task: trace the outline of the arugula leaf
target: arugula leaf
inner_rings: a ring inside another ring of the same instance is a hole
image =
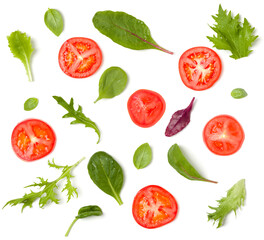
[[[84,115],[82,111],[82,106],[81,108],[80,104],[77,110],[78,111],[74,110],[74,102],[72,97],[69,104],[61,97],[57,96],[53,96],[53,97],[57,102],[60,105],[66,109],[69,112],[62,117],[63,118],[74,118],[77,120],[72,121],[71,124],[84,124],[86,128],[87,127],[93,128],[97,134],[99,138],[97,143],[99,143],[100,139],[100,131],[96,124]]]
[[[33,79],[30,65],[31,55],[34,50],[31,43],[31,38],[26,35],[26,33],[23,33],[17,30],[17,31],[11,33],[10,36],[7,36],[9,47],[14,57],[20,59],[22,63],[23,63],[27,73],[28,77],[28,79],[30,82],[34,80]]]
[[[232,211],[234,211],[236,215],[236,211],[239,207],[244,206],[244,202],[246,194],[245,183],[245,179],[242,179],[239,181],[230,188],[227,192],[227,196],[217,201],[219,203],[218,207],[213,207],[209,206],[209,208],[215,210],[215,212],[213,213],[208,213],[208,221],[213,219],[214,223],[218,220],[218,224],[217,228],[221,227],[226,216],[228,214]]]
[[[146,24],[142,21],[124,12],[102,11],[98,11],[94,16],[92,21],[95,27],[103,34],[108,37],[113,41],[118,44],[124,47],[136,50],[151,49],[156,49],[173,55],[173,52],[167,50],[158,45],[153,39],[151,35],[150,30]]]
[[[70,180],[73,176],[71,175],[71,171],[82,161],[86,158],[82,158],[72,166],[60,166],[55,164],[53,159],[51,164],[49,160],[48,162],[49,166],[58,169],[62,169],[62,174],[55,180],[51,182],[48,181],[41,177],[38,177],[39,182],[34,182],[33,184],[26,186],[26,188],[31,187],[37,187],[41,188],[44,187],[43,189],[37,192],[33,192],[32,189],[30,193],[27,193],[21,198],[14,199],[7,202],[3,208],[7,206],[7,205],[14,206],[18,204],[23,204],[22,209],[22,213],[25,207],[29,207],[31,208],[33,203],[38,199],[39,199],[39,207],[42,208],[50,202],[53,202],[57,204],[59,203],[59,200],[55,191],[55,189],[58,189],[57,183],[61,180],[65,178],[67,179],[67,183],[62,191],[66,190],[67,191],[68,201],[74,196],[74,193],[78,198],[77,188],[73,187]]]
[[[49,9],[45,12],[44,19],[45,25],[57,36],[58,36],[62,33],[64,25],[64,22],[61,14],[58,10],[54,9]]]
[[[234,18],[230,10],[227,15],[227,10],[223,10],[223,9],[220,3],[218,13],[216,16],[212,16],[216,23],[214,26],[210,26],[217,34],[217,36],[213,35],[213,37],[206,36],[210,41],[214,43],[214,45],[217,49],[228,50],[232,52],[231,58],[237,59],[248,56],[253,50],[249,50],[253,43],[258,37],[253,34],[255,29],[251,26],[245,17],[244,20],[243,25],[240,21],[240,17],[238,13]]]
[[[188,161],[184,156],[181,151],[179,146],[177,144],[173,144],[175,145],[172,145],[168,152],[168,161],[171,166],[180,174],[186,178],[190,180],[195,180],[209,182],[213,183],[217,183],[217,182],[210,180],[206,179],[199,174],[196,170]]]
[[[73,226],[78,219],[84,218],[92,216],[99,216],[103,214],[103,213],[100,207],[95,205],[88,205],[90,206],[85,206],[80,208],[78,212],[78,214],[73,221],[69,227],[65,235],[67,237]]]

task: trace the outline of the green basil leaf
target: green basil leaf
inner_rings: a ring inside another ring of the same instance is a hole
[[[112,98],[122,93],[124,90],[126,86],[127,82],[127,75],[125,71],[119,67],[111,67],[104,71],[99,81],[99,95],[95,102],[94,103],[103,98]]]
[[[99,216],[103,214],[101,208],[99,206],[93,205],[88,205],[90,206],[85,206],[79,209],[78,213],[79,214],[75,217],[79,219],[81,218],[85,218],[91,216]]]
[[[93,154],[89,161],[87,166],[89,175],[92,180],[102,191],[116,199],[120,206],[123,203],[120,197],[120,192],[123,185],[123,173],[122,169],[118,163],[110,155],[105,152],[100,151]]]
[[[24,106],[24,110],[26,111],[30,111],[36,108],[38,104],[39,100],[38,102],[38,99],[33,97],[34,98],[30,98],[25,101]]]
[[[177,144],[173,144],[175,145],[172,145],[168,152],[168,160],[170,165],[179,173],[186,178],[190,180],[206,181],[207,182],[217,183],[217,182],[206,179],[199,174],[196,170],[187,160],[182,153],[179,146]]]
[[[149,165],[152,159],[152,151],[148,143],[145,143],[138,147],[134,154],[133,158],[133,162],[136,168],[139,169],[145,168],[145,167]]]
[[[64,22],[62,16],[58,10],[54,9],[48,9],[45,13],[44,17],[44,21],[47,27],[57,36],[58,36],[62,33],[64,25]]]
[[[124,12],[103,11],[99,11],[94,15],[93,19],[93,23],[95,27],[103,34],[110,38],[114,42],[123,46],[124,47],[136,50],[151,49],[157,49],[170,54],[174,53],[163,48],[156,43],[151,36],[150,30],[146,24],[142,21]]]
[[[247,96],[247,92],[242,88],[236,88],[232,90],[231,95],[232,97],[236,99],[240,99],[245,97]]]

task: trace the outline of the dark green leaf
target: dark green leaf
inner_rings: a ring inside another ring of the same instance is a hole
[[[101,208],[99,206],[93,205],[88,205],[90,206],[85,206],[79,209],[78,214],[76,217],[77,218],[85,218],[91,216],[99,216],[103,214]]]
[[[168,154],[168,160],[170,165],[179,173],[186,178],[190,180],[206,181],[207,182],[217,183],[217,182],[206,179],[199,174],[196,170],[187,160],[182,153],[178,145],[176,144],[175,144],[169,149]]]
[[[152,159],[152,151],[148,143],[145,143],[138,147],[134,154],[133,158],[133,162],[136,168],[139,169],[145,168],[145,167],[149,165]]]
[[[231,93],[231,96],[236,99],[240,99],[246,97],[247,95],[247,93],[244,89],[240,88],[235,88],[237,89],[233,89]]]
[[[88,172],[92,180],[102,191],[111,196],[114,197],[119,204],[120,205],[123,203],[120,197],[120,192],[123,185],[123,173],[122,169],[118,163],[109,154],[99,151],[101,152],[96,152],[90,159],[88,165]]]
[[[36,108],[38,104],[38,102],[39,102],[37,98],[30,98],[26,100],[24,104],[24,110],[26,111],[30,111]]]
[[[58,10],[54,9],[48,9],[45,13],[44,17],[44,21],[47,27],[57,36],[58,36],[62,33],[64,25],[64,22],[62,16]]]
[[[157,49],[165,52],[170,54],[174,54],[173,53],[161,47],[155,42],[151,36],[150,30],[146,24],[142,21],[124,12],[103,11],[99,11],[94,15],[93,19],[93,23],[96,28],[103,34],[110,38],[116,43],[128,48],[136,50],[151,49]]]
[[[119,67],[111,67],[106,70],[105,70],[100,79],[99,84],[99,97],[97,98],[95,102],[103,98],[112,98],[122,93],[126,86],[127,82],[127,75],[125,71]]]

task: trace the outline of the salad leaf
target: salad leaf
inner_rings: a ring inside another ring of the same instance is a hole
[[[54,9],[48,9],[45,13],[44,17],[44,21],[46,25],[50,30],[51,31],[57,36],[58,36],[62,33],[64,25],[64,22],[61,14],[58,10]]]
[[[252,44],[258,37],[254,33],[255,28],[251,27],[251,26],[245,17],[242,25],[239,14],[237,14],[234,18],[230,10],[227,14],[227,10],[223,10],[222,6],[219,5],[218,13],[216,16],[212,16],[216,23],[214,26],[210,26],[217,34],[212,37],[206,36],[214,45],[217,49],[228,50],[232,52],[231,58],[237,59],[248,56],[252,51],[250,48]]]
[[[84,127],[89,127],[94,129],[98,136],[98,142],[96,143],[99,143],[100,139],[100,131],[96,124],[83,114],[82,109],[83,108],[79,105],[77,112],[74,108],[74,101],[72,97],[69,104],[61,97],[57,96],[53,96],[53,97],[57,102],[60,105],[66,109],[69,112],[62,117],[65,118],[69,118],[71,117],[77,119],[73,121],[72,120],[71,124],[83,124],[86,126]]]
[[[137,148],[134,154],[133,158],[133,162],[136,168],[139,169],[145,168],[145,167],[149,165],[152,159],[152,151],[148,143],[145,143],[143,144]]]
[[[67,191],[68,201],[75,195],[78,197],[77,187],[72,186],[71,182],[71,178],[73,178],[73,176],[71,172],[79,163],[85,159],[86,158],[82,158],[72,166],[60,166],[55,164],[53,158],[52,162],[48,161],[48,165],[51,167],[62,170],[62,174],[55,180],[51,182],[48,181],[41,177],[38,177],[39,182],[34,182],[33,184],[26,186],[26,188],[31,187],[36,187],[43,188],[43,189],[37,192],[33,192],[32,189],[30,193],[27,193],[21,198],[14,199],[7,202],[3,208],[7,206],[7,205],[14,206],[18,204],[23,204],[22,209],[22,213],[25,207],[27,207],[31,208],[33,203],[38,199],[39,199],[39,207],[42,208],[50,202],[53,202],[57,204],[59,203],[59,200],[57,196],[57,192],[56,189],[58,189],[58,182],[62,180],[62,179],[66,179],[67,181],[66,185],[62,191]]]
[[[103,34],[110,38],[114,42],[123,46],[124,47],[136,50],[151,49],[157,49],[170,54],[173,54],[173,52],[167,50],[158,45],[153,39],[151,35],[150,31],[147,25],[142,21],[124,12],[103,11],[99,11],[94,15],[93,19],[93,23],[95,27]]]
[[[103,214],[103,213],[100,207],[95,205],[88,205],[90,206],[85,206],[79,209],[78,214],[73,221],[67,231],[65,235],[67,237],[73,226],[78,219],[85,218],[91,216],[99,216]]]
[[[239,207],[244,206],[244,202],[246,194],[245,183],[245,179],[241,179],[235,184],[227,191],[227,196],[222,198],[216,202],[220,203],[219,204],[218,207],[213,207],[209,206],[209,208],[214,210],[216,211],[212,213],[208,213],[208,221],[213,219],[214,223],[218,220],[218,224],[217,228],[221,227],[223,224],[225,217],[232,211],[234,211],[236,215],[236,211]]]
[[[33,97],[34,98],[29,98],[25,101],[24,106],[24,110],[26,111],[30,111],[36,108],[38,104],[39,100],[38,102],[38,99]]]
[[[92,155],[92,156],[89,161],[87,166],[89,175],[92,180],[102,191],[116,199],[119,205],[122,205],[123,203],[120,197],[120,192],[122,188],[123,184],[123,173],[122,169],[116,160],[114,160],[112,156],[111,156],[105,152],[99,151]]]
[[[191,102],[187,108],[185,109],[179,110],[174,113],[166,129],[165,134],[166,136],[170,137],[176,134],[181,131],[189,124],[190,120],[190,116],[193,104],[195,98],[193,98]]]
[[[217,183],[217,182],[206,179],[199,174],[196,170],[187,160],[182,153],[179,146],[177,144],[173,144],[175,145],[172,145],[168,152],[168,161],[171,166],[179,173],[186,178],[190,180],[195,180],[209,182],[213,183]]]
[[[105,70],[100,79],[99,84],[99,95],[95,102],[94,103],[103,98],[112,98],[122,93],[124,90],[126,86],[127,82],[127,75],[125,71],[119,67],[111,67],[106,70]]]
[[[236,99],[240,99],[245,97],[247,96],[247,92],[242,88],[236,88],[232,90],[231,95],[232,97]]]
[[[10,36],[7,37],[9,46],[10,49],[13,54],[14,57],[20,59],[24,66],[26,70],[28,77],[28,79],[31,83],[33,80],[33,78],[31,69],[30,65],[31,55],[34,50],[31,43],[31,38],[26,35],[26,33],[22,33],[22,32],[18,30],[11,33]]]

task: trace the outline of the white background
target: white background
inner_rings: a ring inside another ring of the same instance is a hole
[[[48,168],[47,161],[54,158],[56,163],[62,165],[71,165],[83,157],[87,157],[73,172],[73,184],[78,187],[79,196],[66,203],[65,193],[59,195],[62,200],[60,204],[51,204],[41,210],[36,202],[31,209],[27,207],[21,214],[21,206],[9,207],[0,210],[0,239],[64,239],[64,234],[80,208],[85,205],[95,204],[101,207],[104,213],[102,217],[94,217],[77,221],[70,234],[68,239],[147,239],[159,239],[163,238],[180,239],[247,239],[252,237],[252,233],[260,239],[263,234],[263,150],[263,83],[264,17],[260,0],[243,1],[226,0],[218,1],[206,0],[170,1],[144,1],[140,0],[126,1],[109,0],[86,1],[82,0],[70,1],[48,0],[44,1],[22,0],[10,0],[1,4],[0,15],[0,58],[1,74],[0,101],[1,105],[0,144],[1,148],[0,201],[0,208],[9,200],[23,196],[28,190],[23,187],[32,184],[38,176],[54,180],[60,175],[59,170]],[[253,53],[248,57],[237,60],[231,59],[227,51],[215,50],[222,60],[223,68],[219,81],[209,90],[198,92],[186,88],[181,81],[178,72],[178,60],[182,53],[189,48],[197,46],[213,47],[206,37],[214,34],[210,27],[214,22],[211,16],[217,14],[219,3],[226,9],[247,18],[260,37],[253,45]],[[144,21],[150,29],[154,40],[163,47],[174,52],[174,56],[155,50],[134,51],[120,46],[98,32],[92,24],[92,17],[96,12],[103,10],[124,11]],[[177,200],[179,207],[177,218],[171,223],[160,228],[151,230],[143,228],[134,221],[131,211],[133,199],[138,190],[150,184],[159,185],[173,194]],[[40,160],[29,163],[19,160],[11,149],[10,138],[13,129],[17,123],[28,118],[39,118],[50,124],[57,134],[57,145],[51,154]],[[102,49],[104,60],[99,70],[92,76],[86,79],[73,79],[67,76],[60,70],[57,58],[59,49],[63,42],[72,37],[87,37],[96,41]],[[246,137],[242,148],[234,155],[222,157],[212,154],[205,146],[202,139],[202,130],[208,120],[219,114],[231,114],[243,125]],[[121,195],[124,204],[120,207],[113,198],[107,195],[94,185],[87,172],[87,164],[90,157],[97,151],[105,151],[114,157],[123,168],[125,179]],[[155,126],[147,129],[140,128],[132,123],[126,109],[127,100],[132,93],[142,87],[159,92],[165,99],[167,106],[164,116]],[[223,227],[217,229],[215,225],[207,220],[208,205],[217,206],[217,200],[226,195],[226,191],[241,178],[246,178],[246,197],[245,206],[235,214],[229,214]],[[122,94],[112,99],[101,100],[94,105],[93,101],[98,97],[98,82],[103,71],[112,66],[119,66],[127,72],[129,79],[127,87]],[[10,53],[6,37],[16,30],[26,32],[31,38],[35,49],[31,60],[34,82],[29,83],[23,64]],[[179,175],[167,162],[167,151],[175,142],[181,147],[186,157],[204,177],[220,182],[216,184],[188,180]],[[61,119],[66,112],[51,96],[61,96],[68,102],[72,96],[75,101],[76,108],[81,105],[85,114],[97,123],[101,131],[101,142],[97,144],[97,135],[93,129],[86,128],[82,125],[70,125],[71,119]],[[192,97],[196,97],[189,126],[180,133],[170,138],[165,137],[164,132],[172,114],[177,110],[187,107]],[[148,142],[153,149],[153,161],[146,169],[138,170],[134,167],[132,159],[135,149],[144,142]],[[44,24],[44,14],[48,8],[58,9],[63,16],[65,25],[63,33],[57,38]],[[24,101],[30,97],[39,98],[39,105],[34,111],[26,112],[23,108]],[[231,90],[238,87],[244,88],[248,93],[247,97],[239,100],[233,99],[230,95]]]

